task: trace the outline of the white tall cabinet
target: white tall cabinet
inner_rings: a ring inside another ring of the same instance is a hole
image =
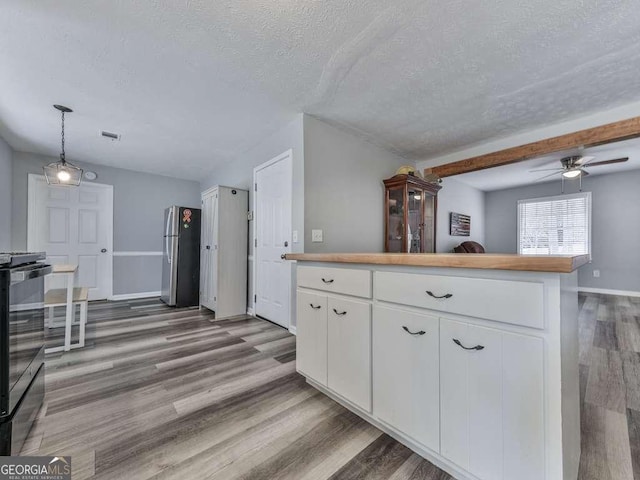
[[[247,299],[248,220],[248,191],[230,187],[216,186],[202,193],[202,221],[200,305],[216,312],[216,318],[222,318],[246,313]]]

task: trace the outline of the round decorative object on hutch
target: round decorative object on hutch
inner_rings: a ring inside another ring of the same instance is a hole
[[[435,183],[428,182],[417,176],[409,174],[398,174],[383,181],[385,186],[385,252],[400,253],[435,253],[435,241],[437,198],[437,193],[442,187]]]

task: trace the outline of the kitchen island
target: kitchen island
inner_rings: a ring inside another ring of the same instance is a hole
[[[580,405],[579,401],[577,268],[589,261],[588,256],[547,256],[468,254],[288,254],[285,259],[297,261],[297,368],[309,383],[460,480],[576,480],[580,454]]]

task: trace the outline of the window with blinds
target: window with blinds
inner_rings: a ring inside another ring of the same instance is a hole
[[[590,254],[591,220],[591,192],[523,200],[518,201],[518,250],[520,254],[574,255],[585,254]]]

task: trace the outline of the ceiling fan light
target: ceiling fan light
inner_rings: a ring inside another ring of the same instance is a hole
[[[566,178],[575,178],[581,175],[582,174],[582,170],[580,169],[573,169],[563,172],[562,175]]]

